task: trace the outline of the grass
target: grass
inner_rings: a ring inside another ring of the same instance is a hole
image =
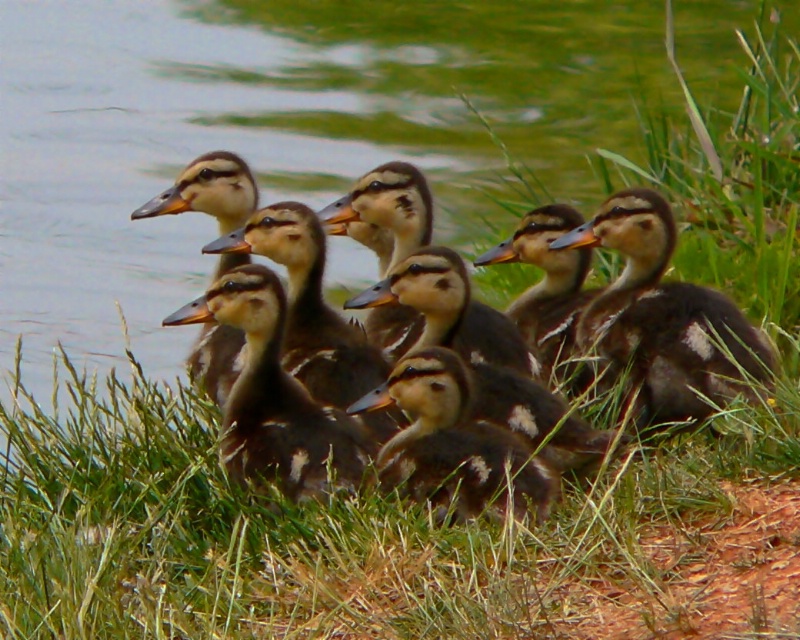
[[[63,353],[55,363],[53,410],[45,412],[19,383],[20,356],[12,382],[15,403],[0,405],[0,427],[13,448],[0,471],[0,632],[5,638],[384,637],[391,638],[606,637],[602,630],[581,636],[592,615],[618,605],[655,634],[667,628],[692,632],[702,610],[703,588],[687,598],[676,597],[682,569],[704,554],[706,528],[721,532],[742,514],[735,487],[772,486],[800,478],[799,300],[797,246],[800,49],[771,23],[769,35],[758,25],[753,37],[740,36],[749,67],[742,71],[743,99],[738,113],[700,112],[692,99],[686,120],[672,122],[640,104],[644,165],[602,149],[591,160],[606,191],[646,179],[683,206],[684,231],[672,276],[723,287],[761,321],[782,348],[784,371],[771,404],[729,406],[708,429],[624,456],[590,484],[569,488],[551,520],[542,526],[488,519],[446,528],[435,526],[432,513],[375,494],[297,506],[273,496],[269,503],[229,483],[217,460],[218,410],[188,387],[149,381],[131,354],[129,372],[98,379],[77,371]],[[776,638],[800,631],[774,619],[762,592],[754,590],[748,630],[724,637]],[[507,208],[516,213],[547,198],[547,190],[522,168],[511,164]],[[527,284],[532,270],[516,267],[484,270],[483,289],[504,300]],[[691,549],[667,567],[651,553],[648,541],[666,530],[677,549]],[[596,267],[598,281],[612,277],[618,265],[609,259]],[[602,407],[588,406],[585,414],[601,425],[611,418]],[[494,228],[497,240],[511,232],[512,216],[508,228]],[[710,170],[712,156],[719,158],[719,171]],[[740,572],[753,563],[737,560]],[[800,536],[783,544],[798,546]]]

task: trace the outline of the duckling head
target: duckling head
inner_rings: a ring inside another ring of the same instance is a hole
[[[637,187],[621,191],[608,198],[601,206],[594,219],[551,243],[551,249],[559,249],[598,245],[621,252],[629,258],[629,266],[620,282],[626,282],[634,278],[639,283],[657,280],[665,271],[676,244],[677,234],[674,220],[670,206],[664,198],[652,189]]]
[[[429,246],[417,251],[391,269],[388,277],[375,285],[348,300],[343,307],[347,309],[369,308],[394,302],[409,306],[428,316],[449,316],[459,314],[469,302],[471,294],[469,276],[463,261],[455,251],[445,247]]]
[[[460,357],[451,350],[439,347],[431,347],[413,352],[397,364],[386,383],[366,395],[347,410],[352,414],[362,413],[395,404],[411,417],[435,428],[445,428],[454,424],[468,411],[471,394],[471,384],[467,369]]]
[[[414,253],[391,270],[389,278],[392,292],[400,303],[410,306],[426,315],[448,315],[462,310],[470,300],[470,281],[464,262],[456,252],[446,247],[427,247]]]
[[[591,247],[584,247],[575,252],[551,251],[550,244],[584,223],[584,219],[578,211],[566,204],[550,204],[533,210],[524,215],[512,237],[501,243],[475,260],[475,265],[480,266],[519,261],[538,266],[549,274],[556,275],[579,273],[581,283],[585,278],[591,262],[592,252]]]
[[[312,210],[302,203],[288,201],[274,204],[256,211],[248,220],[244,227],[228,234],[203,247],[203,253],[253,253],[264,256],[290,268],[308,268],[317,261],[325,258],[325,234],[321,224]]]
[[[282,322],[286,309],[286,297],[279,279],[275,273],[263,265],[250,264],[239,267],[229,272],[213,283],[206,293],[206,299],[209,310],[218,322],[241,329],[249,336],[259,336],[269,341],[282,332]]]
[[[425,176],[416,166],[406,162],[394,161],[382,165],[367,173],[358,180],[349,194],[320,211],[319,215],[327,224],[360,220],[392,231],[404,246],[423,246],[430,243],[433,223],[433,204],[431,192]],[[398,251],[396,242],[393,250]],[[401,257],[408,255],[408,250]]]
[[[258,192],[255,180],[247,163],[236,154],[226,151],[214,151],[198,157],[183,169],[177,178],[174,185],[135,210],[131,216],[132,220],[182,213],[186,211],[199,211],[214,216],[224,228],[233,230],[243,225],[248,217],[257,206]]]

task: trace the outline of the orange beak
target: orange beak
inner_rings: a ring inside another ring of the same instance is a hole
[[[354,415],[371,412],[394,405],[394,401],[389,392],[389,383],[387,382],[369,392],[346,409],[348,414]]]
[[[388,278],[381,281],[372,287],[353,297],[346,301],[344,305],[344,309],[362,309],[375,307],[396,302],[397,298],[391,289],[391,279]]]
[[[166,190],[137,209],[131,215],[131,219],[135,220],[160,216],[165,215],[177,214],[191,210],[191,203],[181,197],[179,188],[176,185]]]
[[[574,229],[550,243],[549,247],[551,250],[572,249],[583,247],[592,247],[597,246],[601,243],[601,239],[596,236],[593,230],[594,222],[590,221]]]
[[[325,229],[327,235],[334,236],[348,236],[347,223],[343,223],[327,224],[326,222]]]
[[[520,262],[519,257],[513,247],[513,237],[512,237],[494,247],[483,254],[476,259],[473,264],[477,267],[503,263]]]
[[[214,316],[211,312],[207,304],[206,296],[204,295],[185,305],[175,312],[165,318],[162,322],[162,326],[178,326],[192,324],[208,323],[215,322]]]
[[[323,223],[327,226],[359,220],[359,216],[352,206],[352,198],[350,194],[334,202],[320,210],[317,215]]]
[[[245,227],[240,229],[222,237],[202,247],[202,254],[248,254],[252,253],[252,247],[245,239]]]

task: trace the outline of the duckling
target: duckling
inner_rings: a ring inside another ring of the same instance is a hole
[[[475,410],[478,417],[506,427],[523,435],[537,448],[549,438],[545,456],[560,470],[591,468],[605,456],[617,435],[615,431],[596,431],[573,412],[562,399],[531,378],[531,365],[537,365],[512,321],[498,311],[470,299],[470,281],[463,261],[454,251],[441,247],[428,247],[413,254],[390,271],[390,277],[348,301],[345,307],[356,308],[399,301],[420,311],[425,319],[425,329],[419,341],[409,353],[421,348],[440,346],[451,348],[472,366],[477,380]]]
[[[577,340],[583,349],[596,348],[599,353],[620,367],[631,366],[634,389],[639,390],[636,408],[642,427],[681,421],[701,422],[712,413],[711,403],[723,406],[739,393],[752,402],[760,397],[760,390],[747,377],[766,387],[772,383],[777,360],[775,352],[762,332],[753,326],[730,298],[713,289],[688,283],[659,283],[676,248],[677,232],[671,207],[663,197],[651,189],[638,187],[617,192],[603,203],[594,219],[551,243],[551,250],[598,245],[622,252],[628,260],[620,277],[586,307],[578,324]]]
[[[234,480],[241,482],[249,479],[273,481],[289,499],[296,501],[323,495],[328,489],[328,465],[335,471],[337,486],[350,489],[358,486],[373,446],[358,423],[340,410],[324,407],[314,402],[304,387],[281,368],[280,356],[287,315],[287,300],[278,277],[264,265],[249,264],[235,268],[216,280],[203,296],[170,315],[162,323],[167,326],[218,321],[236,327],[245,333],[249,355],[225,405],[220,454],[223,465]]]
[[[414,308],[424,316],[424,331],[413,347],[441,345],[451,347],[463,357],[474,363],[486,362],[510,368],[524,375],[536,377],[541,373],[539,363],[530,351],[513,322],[500,312],[484,304],[471,300],[470,279],[463,261],[457,253],[449,248],[429,246],[418,250],[392,268],[389,277],[371,288],[347,301],[345,308],[361,308],[396,302]]]
[[[579,394],[591,384],[594,377],[589,367],[582,366],[570,359],[577,354],[575,342],[578,320],[584,307],[599,294],[600,289],[580,290],[591,267],[592,247],[585,247],[573,252],[553,251],[548,247],[551,242],[585,222],[580,213],[567,204],[551,204],[531,210],[522,219],[513,236],[482,255],[474,261],[475,266],[481,266],[522,261],[544,269],[544,278],[519,296],[506,310],[506,314],[515,322],[542,366],[542,379],[565,383],[568,391]]]
[[[433,230],[433,200],[429,185],[424,175],[416,166],[405,162],[393,161],[377,167],[360,178],[349,194],[333,203],[318,213],[327,224],[361,221],[390,231],[393,237],[392,254],[386,272],[419,248],[430,244]],[[366,319],[365,328],[371,341],[379,346],[394,360],[417,341],[422,330],[422,322],[418,312],[396,305],[392,307],[374,309]],[[363,232],[363,228],[352,227],[355,233]]]
[[[357,414],[395,403],[415,420],[413,424],[395,436],[380,449],[376,463],[382,485],[389,491],[399,488],[416,501],[427,501],[444,510],[455,501],[455,515],[463,519],[479,516],[497,498],[493,508],[503,511],[508,499],[509,479],[511,479],[513,516],[521,520],[531,510],[540,522],[547,518],[552,504],[560,495],[559,475],[545,460],[534,456],[529,446],[503,428],[475,419],[470,402],[472,386],[470,373],[460,357],[451,350],[435,347],[416,351],[397,364],[386,383],[374,390],[348,409],[348,413]]]
[[[255,179],[247,163],[236,154],[226,151],[214,151],[200,156],[188,164],[177,177],[175,184],[134,211],[131,216],[132,220],[197,211],[207,213],[218,220],[220,236],[242,227],[258,204],[258,190]],[[245,341],[241,330],[225,325],[205,325],[187,360],[190,374],[218,405],[223,405],[238,375],[242,364],[239,356]],[[213,277],[214,281],[225,273],[239,266],[250,263],[250,256],[243,254],[229,254],[221,256]]]
[[[344,409],[387,377],[391,369],[378,348],[368,343],[363,331],[350,324],[326,303],[323,296],[323,284],[326,254],[326,237],[321,223],[314,212],[305,205],[297,202],[280,202],[259,210],[250,217],[246,226],[205,246],[203,253],[249,252],[264,256],[288,268],[288,285],[289,313],[282,366],[303,383],[316,401]],[[368,415],[364,420],[378,442],[385,442],[397,432],[399,422],[405,422],[399,412]]]

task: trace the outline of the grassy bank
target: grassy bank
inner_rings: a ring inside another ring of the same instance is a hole
[[[427,510],[371,495],[323,504],[291,505],[276,496],[271,504],[229,484],[216,459],[218,410],[185,386],[150,381],[131,355],[130,370],[98,380],[75,370],[65,356],[58,359],[54,408],[45,412],[17,383],[14,404],[0,405],[0,426],[15,449],[0,471],[0,629],[6,638],[409,637],[487,638],[500,637],[648,637],[660,632],[705,634],[704,625],[719,613],[715,593],[731,594],[723,613],[737,624],[714,637],[785,637],[798,632],[796,556],[800,555],[800,507],[795,498],[800,479],[800,403],[797,324],[800,311],[796,231],[800,190],[798,85],[800,81],[800,48],[764,16],[761,27],[744,38],[743,101],[737,114],[697,108],[689,98],[686,119],[676,121],[659,116],[658,108],[642,104],[636,115],[647,162],[639,165],[608,149],[591,156],[599,180],[608,193],[628,183],[652,183],[678,203],[684,230],[671,278],[707,283],[730,292],[781,346],[784,370],[772,401],[761,406],[732,405],[707,429],[643,451],[636,449],[603,471],[594,485],[569,488],[551,520],[541,527],[485,520],[447,528],[435,527]],[[510,266],[480,275],[487,295],[503,301],[531,281],[533,270]],[[506,207],[517,213],[545,197],[523,169],[511,165]],[[614,259],[599,260],[593,277],[603,283],[617,271]],[[514,218],[501,219],[486,244],[509,234]],[[608,413],[589,406],[587,412],[599,425],[610,420]],[[745,555],[716,552],[737,547],[754,551]]]

